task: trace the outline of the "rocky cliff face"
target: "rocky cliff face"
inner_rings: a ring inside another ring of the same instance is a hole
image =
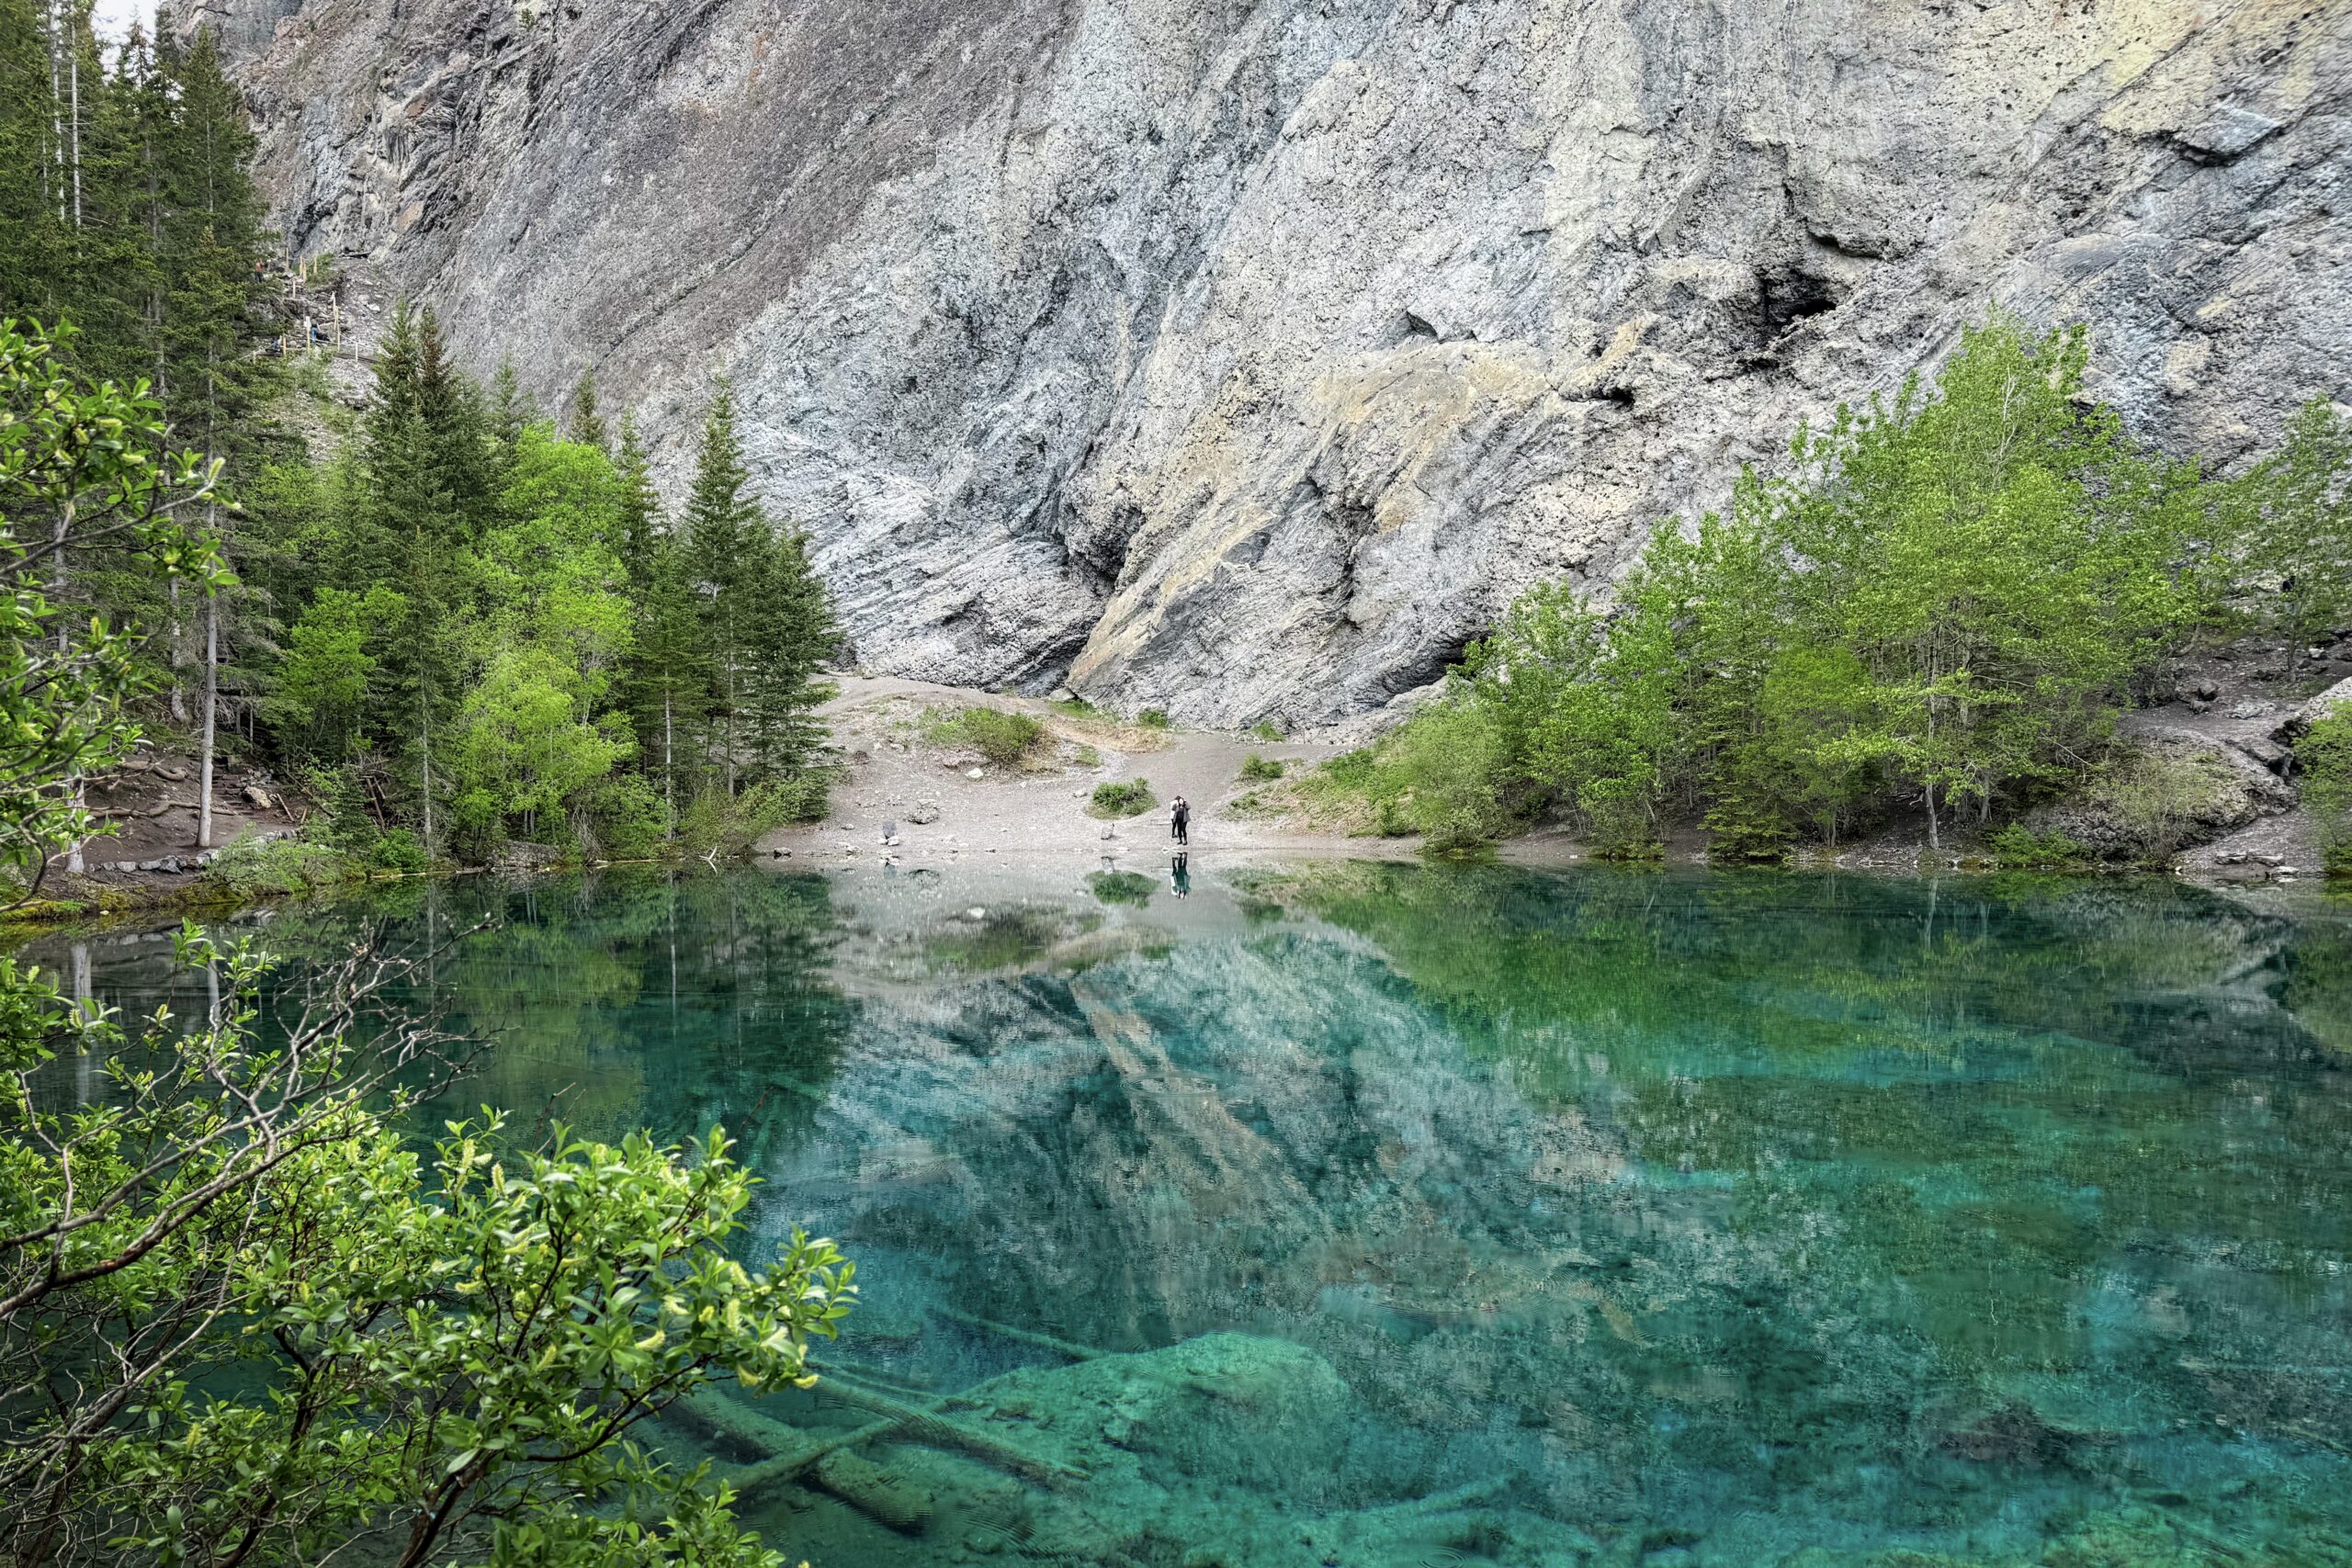
[[[1988,304],[2094,326],[2102,389],[2146,435],[2223,460],[2243,457],[2301,399],[2344,392],[2352,336],[2345,172],[2352,167],[2352,6],[2342,0],[1799,0],[1771,7],[1652,0],[226,0],[284,229],[300,253],[340,252],[437,305],[479,362],[506,357],[550,400],[593,365],[611,401],[638,406],[674,479],[714,369],[732,373],[767,498],[812,526],[866,667],[965,683],[1073,684],[1098,701],[1215,723],[1313,723],[1372,708],[1430,679],[1522,586],[1562,570],[1604,580],[1660,514],[1719,500],[1740,461],[1777,451],[1797,422],[1933,361]]]

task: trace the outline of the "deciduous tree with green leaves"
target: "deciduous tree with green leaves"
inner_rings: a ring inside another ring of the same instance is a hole
[[[370,938],[263,1008],[264,956],[186,930],[177,956],[211,983],[200,1017],[158,1012],[137,1031],[0,956],[0,1560],[28,1568],[103,1561],[242,1566],[311,1563],[358,1540],[403,1568],[465,1560],[558,1568],[622,1562],[775,1568],[783,1559],[731,1522],[725,1488],[662,1465],[630,1440],[638,1425],[718,1376],[763,1389],[808,1381],[808,1340],[831,1335],[854,1299],[853,1269],[829,1243],[798,1235],[765,1260],[737,1257],[753,1183],[717,1128],[689,1150],[648,1139],[514,1138],[496,1112],[448,1124],[426,1157],[402,1122],[466,1066],[473,1049],[390,1002],[416,987],[411,956]],[[19,872],[32,876],[89,826],[62,785],[137,741],[129,634],[99,618],[74,626],[42,592],[52,551],[126,552],[153,571],[214,581],[218,559],[179,520],[205,499],[218,464],[168,451],[157,402],[65,371],[46,341],[0,325],[0,839]],[[103,1092],[54,1093],[59,1060],[71,1055]],[[355,669],[347,641],[325,665]]]

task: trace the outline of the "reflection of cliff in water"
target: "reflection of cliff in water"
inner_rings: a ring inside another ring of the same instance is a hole
[[[812,1140],[770,1173],[860,1258],[869,1292],[847,1348],[951,1387],[1033,1357],[1014,1343],[924,1315],[938,1306],[1120,1352],[1233,1328],[1304,1346],[1338,1371],[1349,1396],[1338,1459],[1316,1461],[1316,1507],[1365,1509],[1505,1474],[1516,1505],[1586,1532],[1674,1523],[1762,1551],[1757,1517],[1804,1521],[1815,1543],[1898,1540],[1873,1489],[1933,1494],[1950,1518],[2007,1514],[2024,1534],[2128,1495],[2135,1466],[2219,1517],[2267,1458],[2230,1435],[2250,1428],[2324,1469],[2348,1410],[2345,1386],[2274,1371],[2343,1361],[2352,1110],[2342,1074],[2277,998],[2291,956],[2333,938],[2162,888],[1991,893],[1809,879],[1552,876],[1343,866],[1265,889],[1326,919],[958,986],[924,1015],[867,1015]]]
[[[855,1257],[864,1297],[815,1392],[717,1403],[670,1424],[662,1441],[746,1484],[744,1515],[789,1552],[836,1568],[952,1562],[995,1552],[1110,1568],[1589,1563],[1645,1568],[2351,1562],[2352,1099],[2343,1040],[2345,923],[2274,918],[2168,886],[2015,885],[1322,864],[1175,897],[1062,873],[627,875],[434,887],[271,919],[265,939],[298,963],[373,924],[411,942],[494,912],[504,923],[435,960],[424,991],[503,1042],[466,1095],[607,1133],[644,1122],[673,1138],[721,1121],[762,1175],[757,1247],[804,1223]],[[100,992],[152,971],[101,957]]]

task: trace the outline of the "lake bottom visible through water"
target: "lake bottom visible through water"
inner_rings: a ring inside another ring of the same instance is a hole
[[[755,1399],[720,1389],[664,1421],[657,1443],[741,1483],[737,1512],[792,1561],[832,1568],[1022,1561],[1135,1568],[1608,1564],[1620,1568],[2352,1563],[2352,921],[2315,901],[2265,909],[2175,885],[1411,866],[1329,861],[1216,870],[1018,869],[630,874],[435,886],[271,913],[257,928],[294,971],[368,922],[417,934],[497,916],[421,981],[452,1022],[502,1041],[465,1095],[612,1135],[645,1124],[673,1139],[721,1122],[763,1179],[749,1255],[807,1226],[856,1258],[862,1296],[815,1389]],[[165,941],[132,933],[86,943],[97,992],[132,1011],[180,994]]]

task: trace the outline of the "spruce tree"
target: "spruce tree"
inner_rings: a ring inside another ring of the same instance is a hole
[[[494,376],[484,418],[492,447],[501,467],[511,462],[525,429],[540,418],[539,409],[521,386],[511,361],[503,361]]]
[[[459,549],[473,547],[496,519],[499,491],[513,462],[521,425],[509,436],[501,415],[486,411],[476,387],[457,369],[435,313],[428,308],[417,314],[415,393],[427,443],[449,500],[441,518],[444,545]]]
[[[436,842],[435,802],[447,779],[446,754],[435,773],[435,737],[445,737],[461,693],[457,625],[465,612],[462,567],[463,528],[443,464],[446,454],[427,412],[428,331],[403,301],[378,356],[375,386],[363,426],[368,479],[367,525],[383,565],[375,579],[401,596],[383,658],[391,709],[383,716],[389,739],[408,757],[418,795],[420,818],[428,850]]]
[[[653,536],[644,557],[644,578],[635,595],[636,635],[625,698],[639,739],[642,769],[662,795],[671,829],[674,831],[681,798],[690,798],[695,790],[707,741],[706,720],[714,671],[706,647],[706,627],[684,543],[671,535]]]
[[[620,443],[616,463],[620,483],[616,502],[619,521],[617,536],[610,544],[628,573],[633,593],[641,593],[650,577],[659,523],[659,502],[651,482],[650,458],[644,450],[633,415],[625,413],[620,429]]]
[[[807,534],[796,527],[786,527],[755,550],[756,573],[745,605],[743,690],[751,760],[754,777],[769,780],[794,778],[805,772],[824,737],[815,711],[832,690],[819,680],[820,665],[838,645],[839,632],[828,592],[813,570]]]
[[[600,412],[594,372],[591,369],[582,372],[575,387],[566,421],[566,433],[569,439],[595,446],[601,450],[610,450],[609,433]]]
[[[737,788],[740,759],[738,746],[751,597],[756,587],[757,548],[765,542],[769,524],[749,491],[749,475],[742,463],[730,385],[721,377],[707,418],[684,519],[695,583],[702,597],[705,644],[712,669],[708,712],[716,728],[721,782],[730,795]]]

